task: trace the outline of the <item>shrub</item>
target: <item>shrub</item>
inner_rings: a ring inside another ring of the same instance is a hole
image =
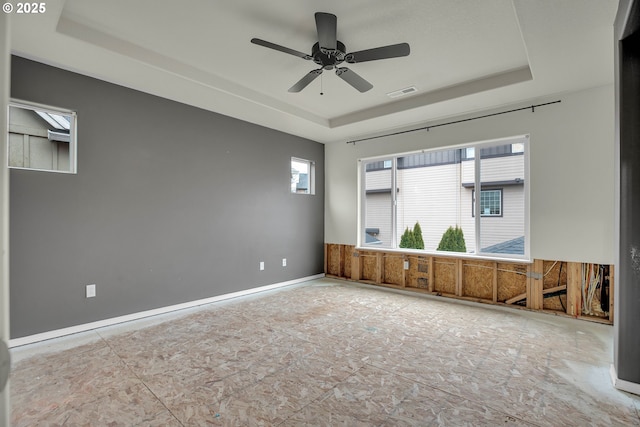
[[[415,246],[414,244],[414,248],[419,249],[424,249],[425,247],[421,228],[418,222],[417,221],[413,229],[414,240]]]
[[[399,246],[401,248],[414,248],[415,244],[415,240],[413,232],[407,228],[406,229],[402,236],[401,235],[401,240]]]
[[[451,226],[447,229],[443,235],[438,247],[437,250],[441,251],[462,252],[466,252],[466,246],[462,229],[456,225],[455,228]]]
[[[407,227],[401,238],[399,245],[400,248],[420,249],[424,249],[424,242],[420,225],[417,221],[412,231]]]

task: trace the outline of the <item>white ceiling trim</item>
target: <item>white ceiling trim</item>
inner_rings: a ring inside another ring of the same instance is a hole
[[[47,13],[36,15],[11,15],[11,49],[13,54],[112,83],[323,143],[340,142],[414,126],[545,97],[613,83],[613,21],[619,0],[404,0],[400,3],[381,0],[324,0],[321,5],[293,0],[243,0],[235,2],[148,0],[47,0]],[[338,78],[319,79],[300,94],[287,93],[288,86],[310,69],[301,59],[249,43],[253,36],[299,50],[312,45],[317,39],[312,16],[320,8],[339,17],[338,36],[356,50],[400,42],[411,44],[411,55],[404,58],[349,65],[375,86],[370,92],[357,93]],[[414,85],[419,91],[401,98],[391,99],[385,94]]]
[[[202,70],[140,46],[133,43],[110,35],[83,24],[71,17],[63,10],[55,30],[59,33],[127,57],[173,75],[196,83],[211,89],[301,118],[329,128],[328,120],[292,105],[252,90],[211,73]]]
[[[246,87],[214,74],[153,51],[131,42],[108,34],[78,21],[82,19],[63,9],[56,27],[56,32],[124,56],[180,78],[199,84],[208,88],[243,100],[297,117],[327,128],[335,128],[400,112],[510,85],[531,80],[532,74],[529,65],[513,70],[497,73],[417,95],[393,102],[380,105],[329,119],[320,116]]]
[[[329,122],[331,128],[347,125],[393,113],[400,112],[466,96],[518,83],[529,81],[534,79],[529,66],[503,72],[425,93],[408,97],[390,104],[373,107],[332,119]]]

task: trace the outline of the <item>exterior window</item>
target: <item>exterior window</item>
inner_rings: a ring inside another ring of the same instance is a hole
[[[308,160],[292,157],[291,160],[291,193],[302,194],[315,194],[315,162]]]
[[[528,256],[526,229],[528,210],[528,183],[526,179],[528,149],[528,136],[522,136],[489,142],[481,142],[460,147],[421,151],[415,153],[360,160],[360,221],[359,244],[363,246],[423,250],[435,253],[446,250],[486,256],[522,258]],[[476,199],[476,188],[480,197]]]
[[[513,143],[511,147],[512,153],[523,153],[524,151],[524,144],[522,143]]]
[[[464,153],[467,159],[473,159],[475,156],[475,148],[473,147],[469,147],[464,150]]]
[[[8,134],[9,138],[8,153],[8,167],[15,168],[67,173],[76,173],[76,112],[22,102],[12,101],[9,104],[9,122]]]
[[[494,189],[490,190],[482,190],[481,193],[480,204],[480,208],[481,216],[502,216],[502,189]],[[472,215],[475,216],[475,191],[474,189],[473,194]]]
[[[502,208],[501,204],[502,198],[502,190],[481,190],[480,210],[482,216],[502,216]]]

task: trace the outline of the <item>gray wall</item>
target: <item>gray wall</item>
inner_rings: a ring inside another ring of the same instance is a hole
[[[318,143],[13,56],[12,61],[11,97],[71,109],[78,112],[78,173],[74,175],[11,169],[10,193],[11,269],[11,339],[23,336],[271,284],[321,273],[323,269],[324,217],[324,146]],[[290,194],[290,160],[292,156],[316,161],[316,195]],[[85,284],[97,283],[97,298],[85,299]],[[259,261],[266,261],[266,271],[259,271]],[[281,267],[281,258],[287,257],[288,267]]]
[[[616,60],[616,142],[619,159],[618,165],[619,179],[619,241],[617,273],[618,285],[615,289],[615,312],[614,365],[619,379],[640,385],[640,341],[637,336],[640,325],[640,268],[638,264],[640,259],[640,224],[638,220],[640,212],[640,123],[637,119],[640,114],[640,35],[640,0],[622,0],[620,4],[615,24]],[[637,393],[640,388],[636,387],[633,392]]]

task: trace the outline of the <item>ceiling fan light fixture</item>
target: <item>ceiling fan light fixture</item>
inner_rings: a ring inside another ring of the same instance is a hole
[[[309,84],[324,70],[336,70],[336,75],[357,90],[362,93],[372,89],[373,85],[355,72],[346,68],[338,66],[344,62],[351,63],[358,63],[407,56],[410,52],[410,47],[408,43],[401,43],[362,50],[355,52],[347,53],[345,45],[337,39],[337,17],[333,14],[318,11],[315,16],[318,41],[311,48],[311,55],[277,44],[256,38],[251,38],[251,43],[299,57],[305,60],[311,60],[321,68],[310,72],[289,89],[289,92],[298,93]]]
[[[391,98],[395,98],[411,94],[417,92],[417,88],[415,86],[411,86],[406,88],[405,88],[388,93],[387,92],[387,96]]]

